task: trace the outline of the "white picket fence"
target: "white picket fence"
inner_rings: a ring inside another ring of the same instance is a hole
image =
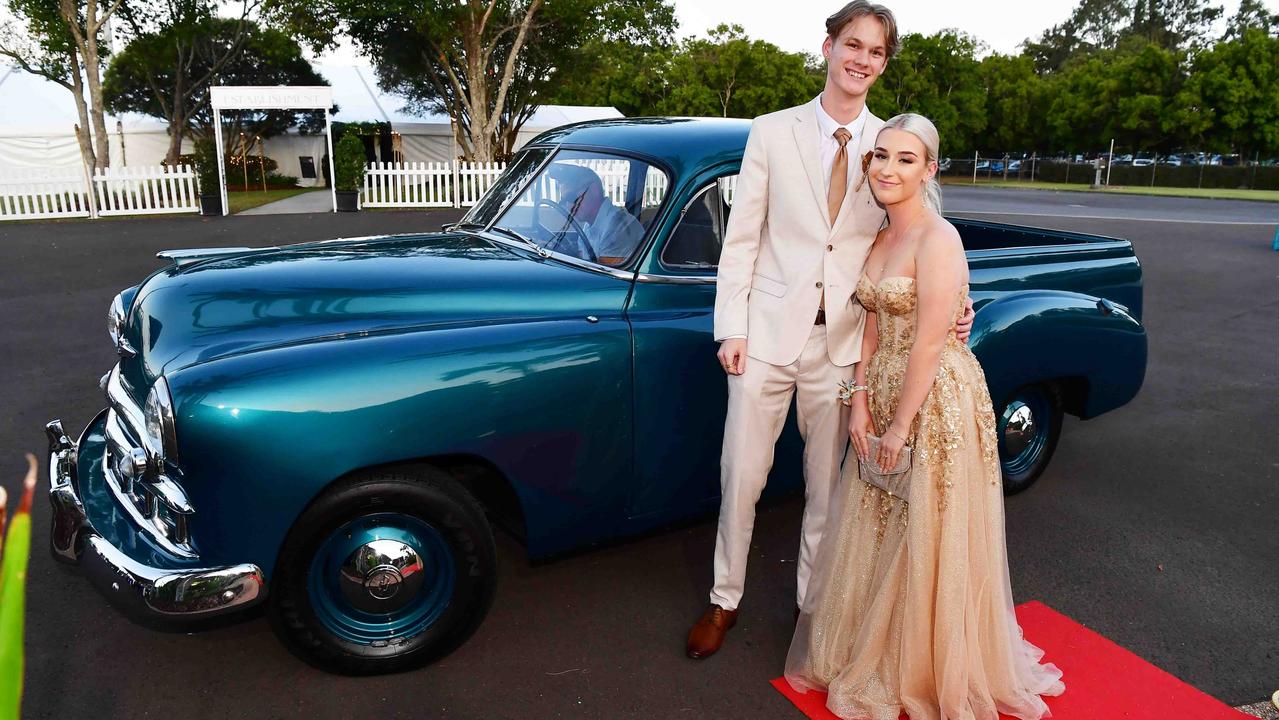
[[[377,162],[367,165],[361,197],[361,207],[464,207],[475,205],[507,168],[503,162],[459,162],[456,168],[449,162],[416,162],[408,163]]]
[[[0,220],[17,220],[199,212],[199,203],[194,170],[187,166],[174,167],[155,166],[151,167],[117,167],[96,170],[89,183],[83,171],[77,168],[61,168],[9,170],[0,175]]]
[[[29,169],[9,169],[0,174],[0,221],[55,218],[91,217],[91,209],[84,172],[75,168],[33,168]]]
[[[459,207],[467,207],[476,204],[503,173],[506,167],[504,162],[459,162],[458,167],[458,187],[457,202]]]
[[[95,171],[90,182],[81,170],[73,168],[14,170],[0,172],[0,221],[13,220],[199,212],[199,201],[195,173],[189,166],[117,167]],[[410,163],[371,163],[366,170],[360,205],[367,207],[470,207],[479,201],[507,168],[504,162],[459,162],[456,168],[448,162],[418,162]],[[605,193],[617,206],[625,205],[629,181],[630,164],[622,160],[569,160],[590,169],[599,176]],[[644,206],[658,206],[668,190],[666,175],[653,169],[644,180]],[[554,182],[543,176],[542,196],[556,197],[558,191]],[[724,187],[731,199],[732,187]]]
[[[452,182],[452,169],[449,163],[441,162],[386,163],[375,162],[367,166],[361,200],[362,207],[453,207]]]
[[[456,169],[448,162],[414,163],[387,163],[377,162],[367,165],[361,199],[362,207],[468,207],[477,203],[507,168],[504,162],[458,162]],[[566,160],[566,162],[589,168],[599,176],[605,193],[615,204],[621,206],[625,204],[631,165],[625,160]],[[651,171],[645,179],[645,206],[657,206],[667,192],[667,178],[662,172]],[[556,190],[545,175],[542,179],[543,196],[556,197]]]
[[[97,204],[97,215],[105,216],[199,212],[199,201],[194,170],[188,165],[173,167],[164,166],[146,167],[126,167],[98,169],[93,178]]]

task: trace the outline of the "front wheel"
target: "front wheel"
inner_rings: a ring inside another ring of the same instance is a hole
[[[459,485],[442,471],[431,469],[415,475],[389,474],[351,479],[325,492],[302,514],[284,543],[273,576],[268,611],[274,629],[291,651],[323,670],[346,674],[376,674],[407,670],[443,657],[467,639],[479,625],[491,605],[496,581],[496,553],[492,532],[478,503]]]
[[[1034,385],[1020,388],[1000,407],[996,407],[996,426],[1004,492],[1008,496],[1024,491],[1034,483],[1046,468],[1058,442],[1063,420],[1062,402],[1055,385]]]

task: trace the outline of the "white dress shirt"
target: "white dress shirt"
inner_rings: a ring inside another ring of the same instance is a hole
[[[817,120],[821,139],[820,156],[822,167],[822,176],[825,189],[829,191],[831,170],[840,145],[833,134],[839,127],[843,127],[850,133],[851,137],[847,144],[849,153],[848,178],[850,185],[854,174],[856,163],[860,163],[860,158],[854,158],[866,120],[867,110],[865,104],[860,114],[846,125],[842,125],[829,115],[822,106],[819,95],[817,104],[815,103]]]

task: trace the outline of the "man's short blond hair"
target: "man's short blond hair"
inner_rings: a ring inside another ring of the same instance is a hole
[[[900,49],[900,44],[895,16],[887,7],[862,0],[854,0],[826,19],[826,29],[829,37],[833,40],[837,38],[847,25],[863,17],[873,17],[880,21],[884,28],[886,41],[885,49],[887,59],[895,56]]]

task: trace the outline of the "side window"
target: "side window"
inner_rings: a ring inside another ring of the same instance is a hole
[[[717,268],[737,177],[733,175],[719,178],[699,191],[684,211],[679,223],[669,238],[661,254],[661,261],[667,267],[688,270],[712,270]]]

